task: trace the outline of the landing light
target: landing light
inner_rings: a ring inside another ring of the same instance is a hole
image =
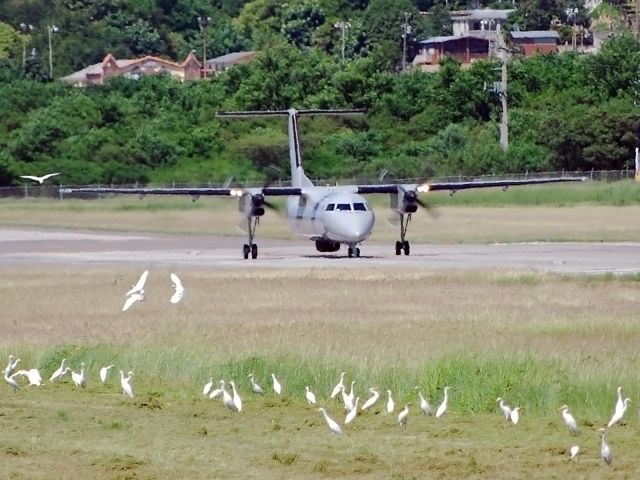
[[[239,197],[243,196],[243,191],[239,189],[231,189],[229,193],[231,195],[229,196],[234,196]]]
[[[429,191],[430,190],[430,186],[427,184],[421,184],[423,185],[419,185],[416,190],[417,190],[418,193],[425,193]]]

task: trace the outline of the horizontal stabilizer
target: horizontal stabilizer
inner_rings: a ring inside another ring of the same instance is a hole
[[[366,109],[306,109],[302,110],[290,109],[288,110],[276,110],[254,111],[245,111],[227,112],[221,111],[216,113],[216,117],[222,118],[245,117],[272,116],[288,116],[292,114],[297,115],[311,116],[318,115],[361,115],[366,113]]]

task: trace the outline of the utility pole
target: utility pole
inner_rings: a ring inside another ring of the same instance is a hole
[[[206,52],[207,44],[207,28],[212,21],[211,17],[204,17],[198,16],[197,19],[199,27],[201,32],[203,45],[203,62],[202,67],[203,77],[206,77],[206,72],[207,50]]]
[[[47,27],[48,35],[49,57],[49,76],[50,80],[53,80],[53,65],[52,42],[52,34],[58,32],[59,28],[54,25],[50,25]]]
[[[404,22],[402,27],[403,31],[402,38],[403,36],[403,45],[402,68],[402,74],[406,73],[406,63],[407,37],[411,32],[411,27],[408,22],[411,16],[410,12],[404,12]]]
[[[500,144],[501,148],[505,153],[508,149],[509,144],[508,133],[508,119],[507,88],[507,64],[508,54],[505,50],[503,54],[501,70],[501,82],[499,94],[501,99],[502,111],[500,127]]]
[[[346,29],[351,28],[351,24],[349,22],[339,21],[334,24],[334,28],[339,28],[341,31],[341,54],[342,62],[344,62],[345,58],[345,49]]]
[[[22,40],[22,65],[24,71],[26,64],[26,50],[27,38],[30,33],[34,30],[34,26],[30,24],[20,23],[20,28],[22,35],[21,34]]]

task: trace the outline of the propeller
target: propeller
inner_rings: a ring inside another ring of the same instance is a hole
[[[403,196],[403,202],[409,204],[416,204],[427,211],[428,214],[435,218],[438,214],[434,207],[426,202],[419,198],[418,193],[424,191],[428,191],[428,186],[425,182],[421,182],[416,190],[407,190],[402,186],[398,184],[398,189],[402,192]]]

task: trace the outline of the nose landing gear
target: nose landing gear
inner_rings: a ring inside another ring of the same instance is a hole
[[[351,258],[355,256],[356,257],[360,257],[360,250],[358,247],[354,246],[349,246],[348,249],[348,257]]]
[[[410,245],[408,240],[405,240],[406,232],[407,234],[408,225],[411,219],[411,213],[407,214],[399,214],[400,218],[400,241],[396,241],[395,247],[395,251],[396,255],[400,255],[404,252],[405,256],[410,254]]]
[[[243,258],[248,259],[250,255],[252,259],[256,259],[258,256],[258,246],[253,241],[255,236],[255,232],[259,222],[260,217],[256,216],[252,216],[247,219],[248,223],[248,244],[243,244]]]

